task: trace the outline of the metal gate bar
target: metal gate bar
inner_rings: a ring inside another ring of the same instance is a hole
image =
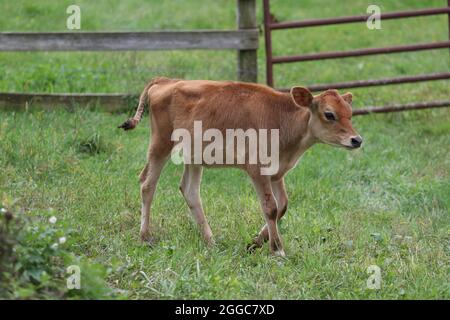
[[[305,61],[321,60],[339,58],[343,58],[361,56],[381,54],[387,54],[403,52],[418,51],[426,50],[439,49],[450,47],[450,41],[444,41],[442,42],[430,43],[388,47],[359,49],[348,51],[328,52],[291,56],[281,56],[272,58],[272,64],[281,63],[287,63]]]
[[[338,24],[361,22],[366,22],[370,15],[360,15],[358,16],[352,16],[332,18],[320,19],[309,20],[293,22],[276,22],[270,23],[270,28],[273,30],[282,29],[297,28],[319,26]],[[415,10],[386,13],[380,14],[380,18],[383,20],[424,16],[434,15],[441,14],[450,13],[450,7],[443,7],[441,8],[434,8]]]
[[[270,12],[270,0],[263,0],[264,18],[264,28],[266,59],[266,81],[269,86],[274,86],[273,73],[273,65],[276,64],[329,59],[353,57],[380,54],[389,54],[393,53],[435,49],[450,48],[450,41],[444,41],[438,42],[407,45],[376,48],[368,48],[336,52],[326,52],[289,56],[282,56],[274,57],[272,51],[272,39],[271,34],[272,30],[277,30],[320,26],[367,21],[370,15],[363,15],[310,20],[287,22],[275,22]],[[371,79],[365,80],[323,84],[315,84],[307,87],[312,91],[319,91],[329,89],[356,88],[418,82],[450,79],[450,72],[443,72],[441,73],[427,74],[381,79]],[[395,105],[383,107],[377,107],[355,110],[353,114],[357,115],[382,112],[391,112],[450,106],[450,100],[448,101],[438,101],[424,102],[402,105]],[[414,10],[385,13],[380,15],[382,20],[447,14],[449,18],[448,26],[450,39],[450,0],[447,0],[447,7],[437,8],[427,8],[418,10]],[[287,91],[288,89],[282,87],[281,91]]]
[[[399,104],[380,107],[369,107],[358,109],[353,110],[353,116],[370,114],[371,113],[385,113],[405,111],[414,110],[418,110],[431,108],[435,108],[450,107],[450,100],[446,100],[444,101],[438,101],[424,102],[404,104],[404,105]]]
[[[307,86],[309,90],[313,91],[321,91],[326,90],[330,88],[339,89],[355,88],[377,86],[391,85],[403,83],[411,83],[427,81],[432,81],[439,80],[450,79],[450,72],[442,73],[426,74],[413,76],[409,76],[389,78],[379,79],[363,80],[353,81],[334,83],[318,84],[312,85]],[[277,90],[284,91],[289,91],[291,88],[281,88]]]

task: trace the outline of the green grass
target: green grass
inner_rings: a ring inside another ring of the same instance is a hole
[[[324,298],[449,299],[450,225],[449,169],[450,113],[447,109],[354,118],[354,124],[366,141],[361,151],[351,152],[315,145],[286,179],[290,200],[288,212],[280,225],[288,259],[270,257],[267,247],[253,254],[246,254],[245,246],[263,225],[263,219],[256,196],[249,181],[241,171],[226,169],[205,170],[202,187],[203,203],[218,245],[210,250],[204,245],[178,189],[182,168],[170,163],[163,172],[153,206],[152,220],[158,242],[151,248],[138,242],[140,204],[138,175],[144,164],[149,132],[146,123],[127,135],[115,128],[127,115],[88,111],[81,106],[77,111],[52,111],[0,112],[0,197],[17,199],[19,206],[34,215],[53,207],[59,220],[76,230],[68,244],[74,254],[111,268],[107,279],[111,288],[127,290],[129,298]],[[178,51],[171,52],[75,53],[0,53],[0,91],[33,92],[140,92],[147,79],[157,75],[188,78],[235,79],[236,53],[231,51]],[[196,28],[235,28],[234,1],[177,1],[133,1],[78,1],[82,9],[82,30],[140,30]],[[368,31],[363,24],[324,27],[293,31],[277,31],[274,37],[274,51],[278,55],[444,40],[448,37],[446,16],[382,22],[381,31]],[[292,64],[276,67],[276,84],[280,86],[383,77],[450,70],[448,49],[427,52]],[[0,21],[1,31],[64,31],[67,1],[1,1],[3,17]],[[353,90],[356,106],[441,99],[448,99],[449,81]],[[331,5],[329,1],[273,1],[273,11],[280,21],[339,15],[362,14],[369,3],[357,0]],[[382,288],[377,291],[366,289],[367,268],[374,263],[382,269]],[[424,7],[423,1],[378,1],[384,11]],[[264,52],[262,41],[259,53],[260,82],[264,77]],[[425,6],[444,6],[446,1],[434,0]],[[258,0],[258,18],[261,22],[261,8]]]
[[[434,110],[386,117],[372,116],[355,118],[355,124],[365,138],[365,145],[361,151],[349,152],[325,146],[316,146],[306,154],[298,167],[289,174],[286,181],[290,197],[289,210],[280,227],[288,256],[285,260],[270,257],[267,247],[253,254],[246,254],[245,246],[262,225],[263,220],[253,188],[243,173],[237,170],[221,169],[206,170],[202,188],[203,203],[218,244],[211,250],[204,245],[178,189],[182,168],[171,163],[164,170],[153,206],[153,226],[158,240],[153,248],[139,244],[138,237],[140,200],[137,176],[144,163],[149,131],[145,124],[127,135],[114,127],[123,120],[123,116],[84,111],[4,113],[1,121],[0,193],[18,199],[21,206],[32,213],[52,207],[58,218],[78,231],[71,247],[74,253],[113,268],[109,281],[111,287],[128,290],[131,298],[419,298],[449,298],[448,272],[449,244],[449,167],[448,148],[450,129],[447,110]],[[382,289],[376,292],[366,289],[366,268],[373,264],[380,266],[382,273]],[[87,141],[94,145],[92,149],[80,148]]]

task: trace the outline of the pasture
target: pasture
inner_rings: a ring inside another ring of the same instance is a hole
[[[287,255],[286,259],[271,257],[266,246],[252,254],[246,253],[246,246],[264,223],[259,203],[248,178],[240,171],[228,169],[205,170],[202,186],[203,204],[217,243],[213,249],[204,244],[178,188],[183,168],[169,162],[162,174],[154,201],[151,221],[157,240],[152,247],[139,243],[140,201],[138,175],[144,165],[149,134],[148,117],[135,131],[124,133],[116,128],[130,114],[110,113],[80,105],[74,109],[47,110],[34,105],[23,111],[0,110],[0,195],[2,203],[13,202],[37,223],[47,222],[49,208],[59,221],[72,230],[64,247],[73,254],[105,269],[104,279],[107,287],[117,290],[117,297],[158,299],[449,299],[450,210],[450,109],[444,109],[355,117],[353,123],[364,138],[363,149],[351,152],[323,145],[313,146],[285,179],[290,199],[289,206],[280,228]],[[0,91],[33,92],[140,92],[148,79],[159,75],[192,79],[235,79],[236,52],[231,51],[177,51],[173,52],[69,53],[0,53]],[[235,1],[139,1],[78,1],[82,11],[82,31],[107,30],[199,29],[235,27]],[[437,16],[382,22],[382,30],[368,30],[364,23],[300,30],[280,31],[274,37],[274,53],[291,54],[448,39],[447,16]],[[276,67],[275,80],[279,87],[443,71],[450,71],[449,52],[444,50],[290,64]],[[3,15],[0,24],[1,31],[64,31],[68,1],[1,1]],[[355,108],[371,105],[444,99],[449,98],[449,81],[433,82],[352,90]],[[294,1],[272,1],[272,10],[282,21],[366,13],[368,2],[356,0],[335,2],[322,0]],[[382,10],[391,11],[424,7],[423,1],[379,0]],[[380,266],[382,279],[380,290],[367,289],[367,268],[372,265]],[[258,55],[259,81],[264,82],[264,46],[261,40]],[[432,0],[426,6],[445,6],[444,0]],[[261,4],[258,0],[258,21],[261,22]]]

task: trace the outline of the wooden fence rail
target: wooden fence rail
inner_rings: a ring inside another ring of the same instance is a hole
[[[12,109],[16,110],[21,109],[25,109],[37,105],[41,108],[46,109],[52,109],[60,107],[65,107],[70,109],[81,106],[101,106],[103,110],[111,112],[118,111],[123,111],[135,107],[137,103],[139,95],[135,94],[107,93],[0,93],[0,108],[7,109]]]
[[[225,49],[248,50],[255,51],[258,47],[258,32],[255,28],[248,30],[230,30],[226,31],[212,30],[178,31],[144,32],[84,32],[80,33],[68,32],[42,33],[14,33],[4,32],[0,33],[0,51],[107,51],[140,50],[168,50],[191,49]]]

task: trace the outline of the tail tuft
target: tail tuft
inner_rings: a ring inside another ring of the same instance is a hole
[[[149,105],[149,100],[148,94],[149,88],[153,85],[155,80],[152,80],[145,88],[141,94],[139,100],[139,101],[138,107],[135,114],[133,118],[130,118],[118,127],[124,129],[125,131],[134,129],[141,120],[144,111],[144,107],[146,104]]]
[[[137,124],[137,121],[133,118],[129,118],[123,123],[119,126],[117,127],[126,130],[131,130],[135,128]]]

